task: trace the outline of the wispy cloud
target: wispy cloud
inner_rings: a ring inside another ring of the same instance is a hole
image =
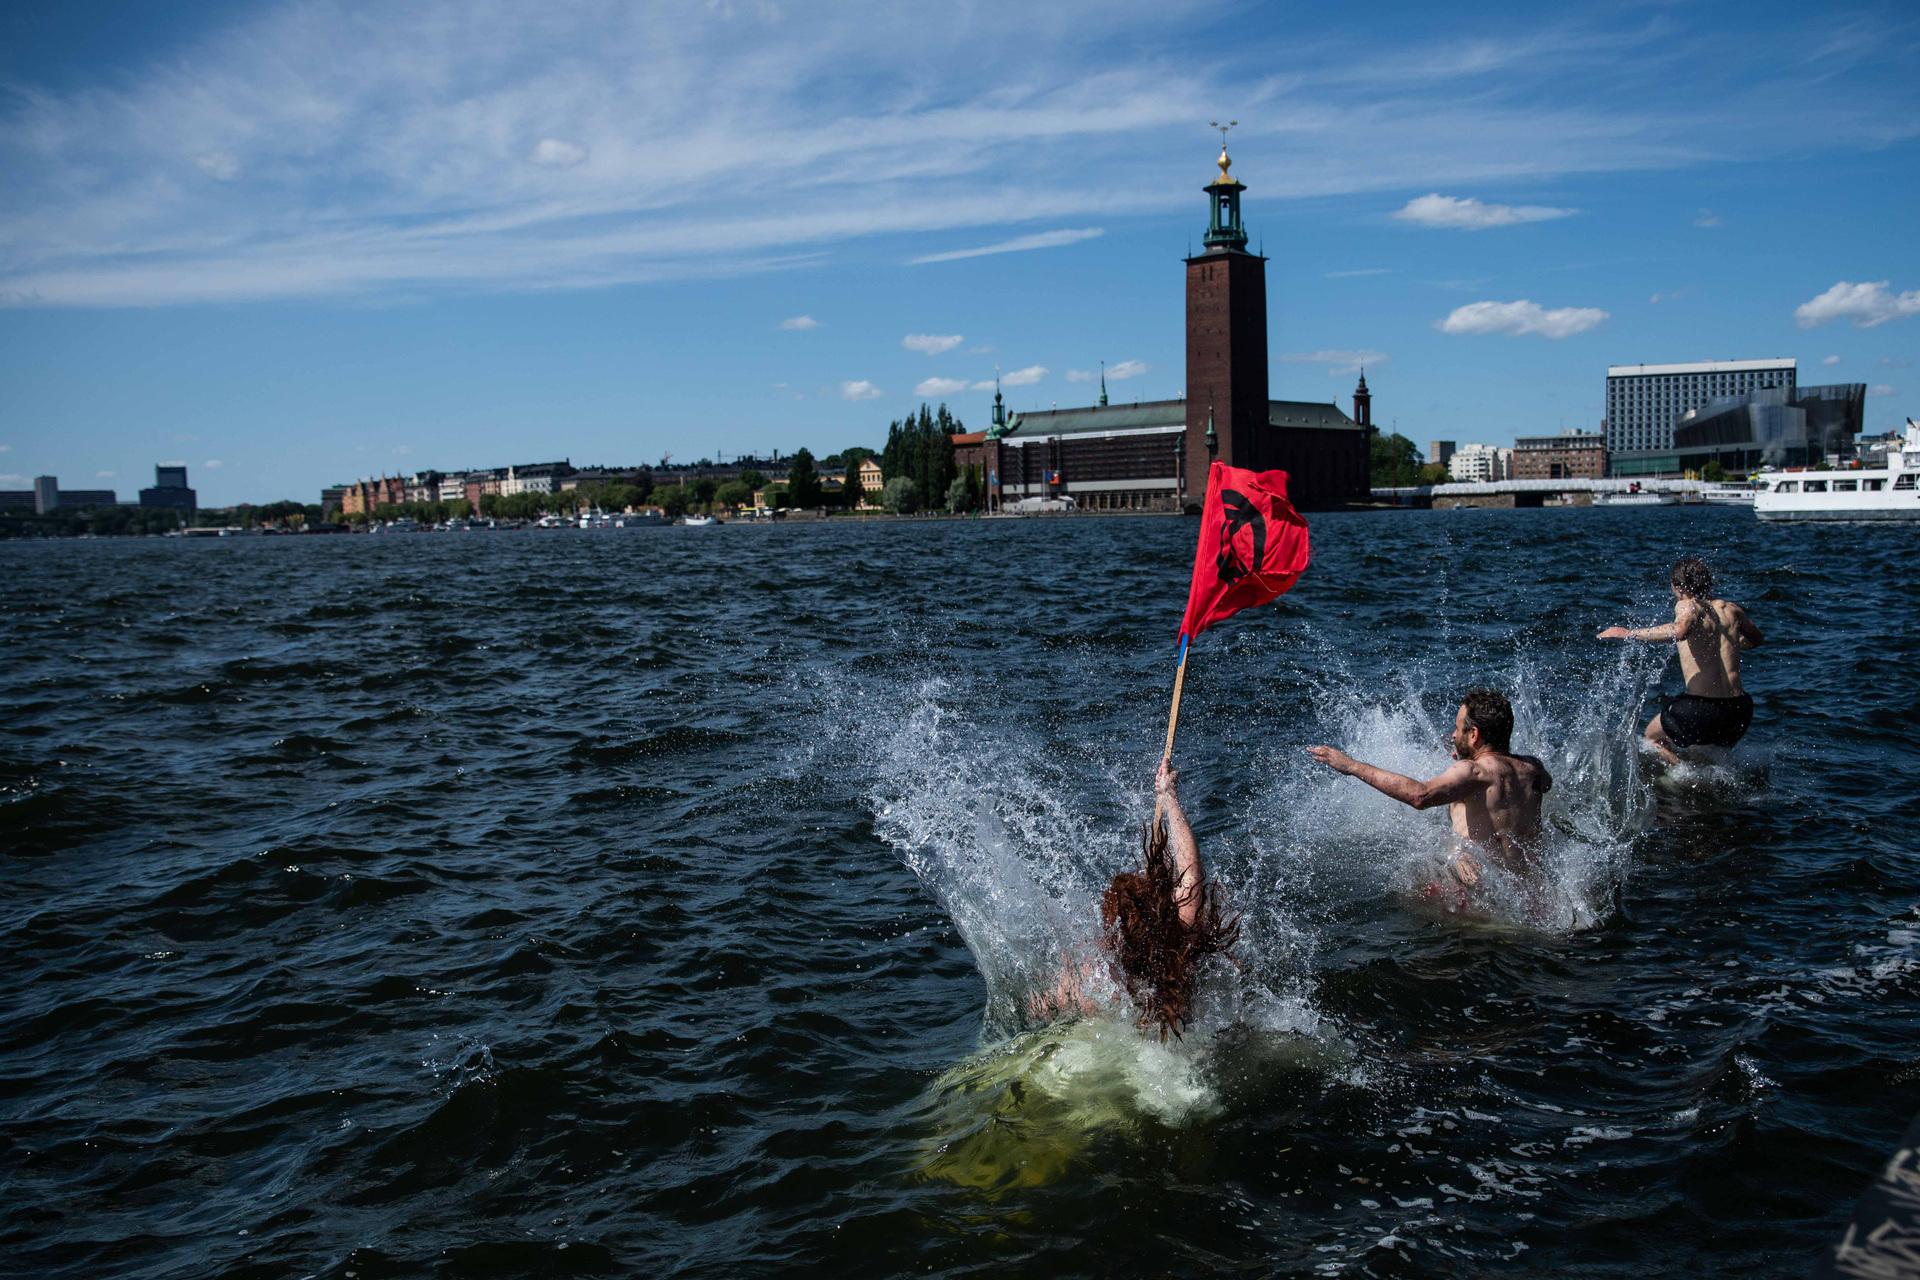
[[[1884,384],[1875,384],[1868,387],[1867,394],[1876,397],[1890,397],[1896,395],[1896,389],[1890,385]]]
[[[1709,209],[1701,208],[1692,222],[1694,227],[1702,229],[1713,229],[1722,225],[1721,217]]]
[[[205,469],[212,470],[216,470],[220,469],[225,465],[222,459],[209,459],[202,464]]]
[[[378,22],[335,0],[280,0],[211,17],[157,54],[73,84],[13,84],[0,104],[0,306],[145,306],[285,298],[413,297],[456,291],[554,291],[809,268],[849,241],[956,242],[920,263],[1069,245],[1101,233],[1096,220],[1191,207],[1196,148],[1192,125],[1222,100],[1250,102],[1244,163],[1270,159],[1263,200],[1429,189],[1428,214],[1449,227],[1537,220],[1550,205],[1495,205],[1438,194],[1449,184],[1513,185],[1568,175],[1655,170],[1903,142],[1918,132],[1899,66],[1843,95],[1804,76],[1750,73],[1704,101],[1685,93],[1681,51],[1716,30],[1711,16],[1625,26],[1572,17],[1514,21],[1494,37],[1438,38],[1354,30],[1247,32],[1243,59],[1220,59],[1216,41],[1179,38],[1218,19],[1183,4],[983,1],[950,15],[940,67],[902,54],[925,46],[926,18],[916,7],[852,1],[795,17],[774,5],[662,0],[643,5],[525,6],[433,0],[383,8]],[[1608,71],[1604,98],[1569,93],[1599,65]],[[1095,24],[1109,37],[1097,62],[1083,57],[1084,32]],[[1769,69],[1744,41],[1738,66]]]
[[[907,264],[916,265],[952,261],[1006,253],[1031,251],[1066,246],[1103,235],[1103,229],[1096,227],[1072,230],[1065,229],[1025,235],[983,246],[933,253],[910,258]]]
[[[1315,351],[1283,354],[1278,358],[1284,363],[1326,365],[1328,374],[1332,375],[1358,372],[1363,366],[1370,365],[1378,366],[1390,360],[1387,353],[1369,349],[1323,349]]]
[[[14,447],[10,444],[0,444],[0,454],[5,454],[11,452]]]
[[[27,482],[27,476],[17,473],[0,473],[0,485],[14,486],[23,485]]]
[[[1002,382],[1008,386],[1021,386],[1035,384],[1042,380],[1049,372],[1046,366],[1036,364],[1002,374]]]
[[[112,479],[116,477],[117,473],[112,470],[98,470],[94,473],[96,478],[101,479]]]
[[[807,313],[783,319],[778,326],[781,330],[792,331],[809,331],[821,327],[821,323]]]
[[[1421,226],[1462,230],[1481,230],[1564,218],[1577,213],[1577,209],[1546,206],[1519,206],[1483,202],[1475,198],[1458,198],[1435,193],[1412,199],[1392,216],[1396,219]]]
[[[1357,269],[1330,271],[1323,273],[1323,278],[1332,279],[1357,278],[1393,274],[1393,269],[1376,267]]]
[[[1821,363],[1825,366],[1834,366],[1840,364],[1842,358],[1837,354],[1830,354],[1822,359]]]
[[[1149,371],[1149,365],[1143,361],[1131,359],[1117,362],[1107,367],[1105,372],[1108,379],[1114,381],[1126,380],[1143,375]]]
[[[1849,319],[1857,328],[1875,327],[1892,320],[1920,314],[1920,290],[1892,293],[1887,280],[1858,283],[1840,281],[1821,294],[1796,308],[1795,319],[1801,328],[1817,327],[1836,320]]]
[[[1509,302],[1481,301],[1457,308],[1435,325],[1442,333],[1462,335],[1487,334],[1535,335],[1558,340],[1590,330],[1609,318],[1609,313],[1598,308],[1574,307],[1546,309],[1528,299]]]
[[[1070,383],[1083,383],[1092,382],[1098,376],[1096,372],[1091,370],[1070,369],[1065,372],[1064,376],[1066,381]]]
[[[961,346],[966,339],[961,335],[908,334],[901,339],[901,346],[905,349],[931,356],[940,355]]]
[[[876,399],[885,393],[871,381],[863,379],[844,381],[840,384],[839,393],[841,398],[850,401],[860,401]]]
[[[969,385],[968,380],[942,377],[929,377],[915,385],[914,394],[918,396],[941,396],[953,394],[968,389]]]

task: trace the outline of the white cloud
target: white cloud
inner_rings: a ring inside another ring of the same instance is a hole
[[[1696,228],[1707,229],[1718,228],[1722,223],[1722,218],[1709,209],[1701,208],[1692,223]]]
[[[841,244],[882,244],[863,260],[955,245],[964,254],[1070,244],[1105,220],[1176,217],[1193,226],[1206,159],[1191,131],[1217,101],[1258,103],[1243,157],[1261,218],[1284,217],[1284,200],[1460,189],[1514,190],[1557,179],[1886,148],[1912,135],[1896,59],[1859,69],[1847,95],[1815,76],[1770,75],[1769,40],[1741,43],[1726,92],[1701,96],[1672,75],[1672,50],[1713,37],[1713,23],[1678,9],[1646,23],[1604,23],[1579,11],[1521,17],[1473,37],[1376,32],[1327,20],[1243,29],[1240,58],[1178,38],[1194,21],[1190,5],[986,4],[958,7],[933,64],[902,55],[927,43],[925,10],[867,0],[803,10],[765,0],[526,6],[423,0],[379,10],[321,0],[224,7],[153,52],[0,97],[0,306],[154,306],[287,298],[418,297],[440,293],[574,290],[814,267]],[[544,140],[588,157],[565,171],[532,161]],[[1098,60],[1085,56],[1086,30],[1106,35]],[[1606,92],[1591,91],[1593,65],[1610,68]]]
[[[1064,229],[1026,235],[982,246],[917,256],[908,260],[908,266],[951,261],[1007,253],[1029,251],[1065,246],[1101,236],[1104,228],[1095,227],[1079,229]]]
[[[1794,317],[1801,328],[1811,328],[1841,319],[1851,319],[1856,327],[1874,327],[1894,319],[1920,314],[1920,289],[1896,294],[1889,290],[1889,280],[1873,282],[1838,282],[1823,293],[1796,308]]]
[[[1832,354],[1823,358],[1821,362],[1823,366],[1834,366],[1841,363],[1841,357],[1836,354]]]
[[[976,391],[989,391],[996,390],[997,384],[992,380],[980,380],[971,384],[970,389]]]
[[[1048,369],[1041,365],[1033,365],[1003,374],[1002,381],[1006,386],[1018,386],[1031,385],[1039,382],[1047,375]]]
[[[222,460],[218,459],[209,459],[202,464],[204,468],[210,470],[216,470],[222,468],[224,464]]]
[[[1546,309],[1531,301],[1519,300],[1511,302],[1482,301],[1458,307],[1436,325],[1441,332],[1451,334],[1480,334],[1503,333],[1512,336],[1535,334],[1551,339],[1562,339],[1591,329],[1609,318],[1609,312],[1596,308],[1571,307]]]
[[[239,176],[240,168],[238,159],[229,152],[208,152],[193,157],[193,163],[206,175],[222,182],[230,182]]]
[[[116,477],[117,473],[112,470],[99,470],[95,472],[95,478],[102,479],[111,479]]]
[[[901,344],[903,348],[930,356],[939,355],[959,347],[964,341],[964,337],[960,335],[909,334],[902,338]]]
[[[1867,395],[1878,397],[1890,397],[1896,395],[1896,389],[1890,385],[1884,384],[1875,384],[1868,387]]]
[[[953,394],[968,389],[969,385],[968,380],[939,377],[930,377],[915,385],[914,394],[918,396],[941,396]]]
[[[1093,381],[1098,376],[1094,371],[1080,370],[1067,370],[1064,376],[1069,383],[1084,383]]]
[[[791,331],[809,331],[821,327],[821,323],[808,314],[802,314],[785,319],[780,322],[778,327],[782,330]]]
[[[1435,193],[1412,199],[1392,216],[1396,219],[1423,226],[1464,230],[1480,230],[1563,218],[1578,213],[1575,209],[1544,206],[1515,206],[1483,202],[1474,198],[1458,198]]]
[[[549,168],[572,168],[582,163],[589,155],[585,147],[568,141],[551,138],[543,138],[534,147],[528,157],[529,161],[538,166]]]
[[[1115,381],[1125,380],[1142,375],[1149,371],[1149,365],[1145,362],[1137,360],[1124,360],[1107,367],[1105,371],[1108,379]]]
[[[1365,277],[1392,274],[1392,269],[1384,268],[1366,268],[1362,269],[1331,271],[1323,273],[1323,278],[1330,279],[1335,279]]]
[[[21,474],[13,473],[0,473],[0,484],[9,485],[21,485],[27,483],[27,477]]]
[[[840,384],[839,393],[842,399],[853,401],[860,401],[876,399],[883,395],[883,391],[870,381],[865,379],[844,381]]]
[[[1329,375],[1358,372],[1363,366],[1384,364],[1390,358],[1386,353],[1369,349],[1352,350],[1346,349],[1322,349],[1314,351],[1282,354],[1279,358],[1282,363],[1327,365]]]

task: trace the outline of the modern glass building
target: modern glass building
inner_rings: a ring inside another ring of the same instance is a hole
[[[1797,361],[1791,358],[1670,364],[1609,366],[1606,381],[1606,446],[1616,475],[1657,474],[1678,469],[1673,452],[1675,426],[1682,416],[1713,402],[1767,390],[1784,390],[1790,400],[1797,390]]]
[[[1678,469],[1696,471],[1715,461],[1732,474],[1761,468],[1806,466],[1851,454],[1863,421],[1866,384],[1837,384],[1803,388],[1793,395],[1776,388],[1711,403],[1684,416],[1674,431],[1674,454]]]

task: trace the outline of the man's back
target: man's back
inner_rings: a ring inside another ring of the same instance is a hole
[[[1477,845],[1511,871],[1519,874],[1530,869],[1541,832],[1541,801],[1553,782],[1542,762],[1533,757],[1508,754],[1488,749],[1466,762],[1472,785],[1450,805],[1450,815],[1455,833]]]
[[[1743,693],[1740,671],[1740,655],[1745,634],[1756,630],[1740,605],[1723,599],[1704,600],[1682,599],[1676,603],[1675,628],[1677,649],[1688,693],[1704,697],[1736,697]]]

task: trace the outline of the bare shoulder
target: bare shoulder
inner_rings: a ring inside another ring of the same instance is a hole
[[[1536,757],[1524,755],[1515,755],[1508,758],[1514,763],[1518,777],[1526,784],[1543,793],[1552,789],[1552,777],[1544,762]]]

